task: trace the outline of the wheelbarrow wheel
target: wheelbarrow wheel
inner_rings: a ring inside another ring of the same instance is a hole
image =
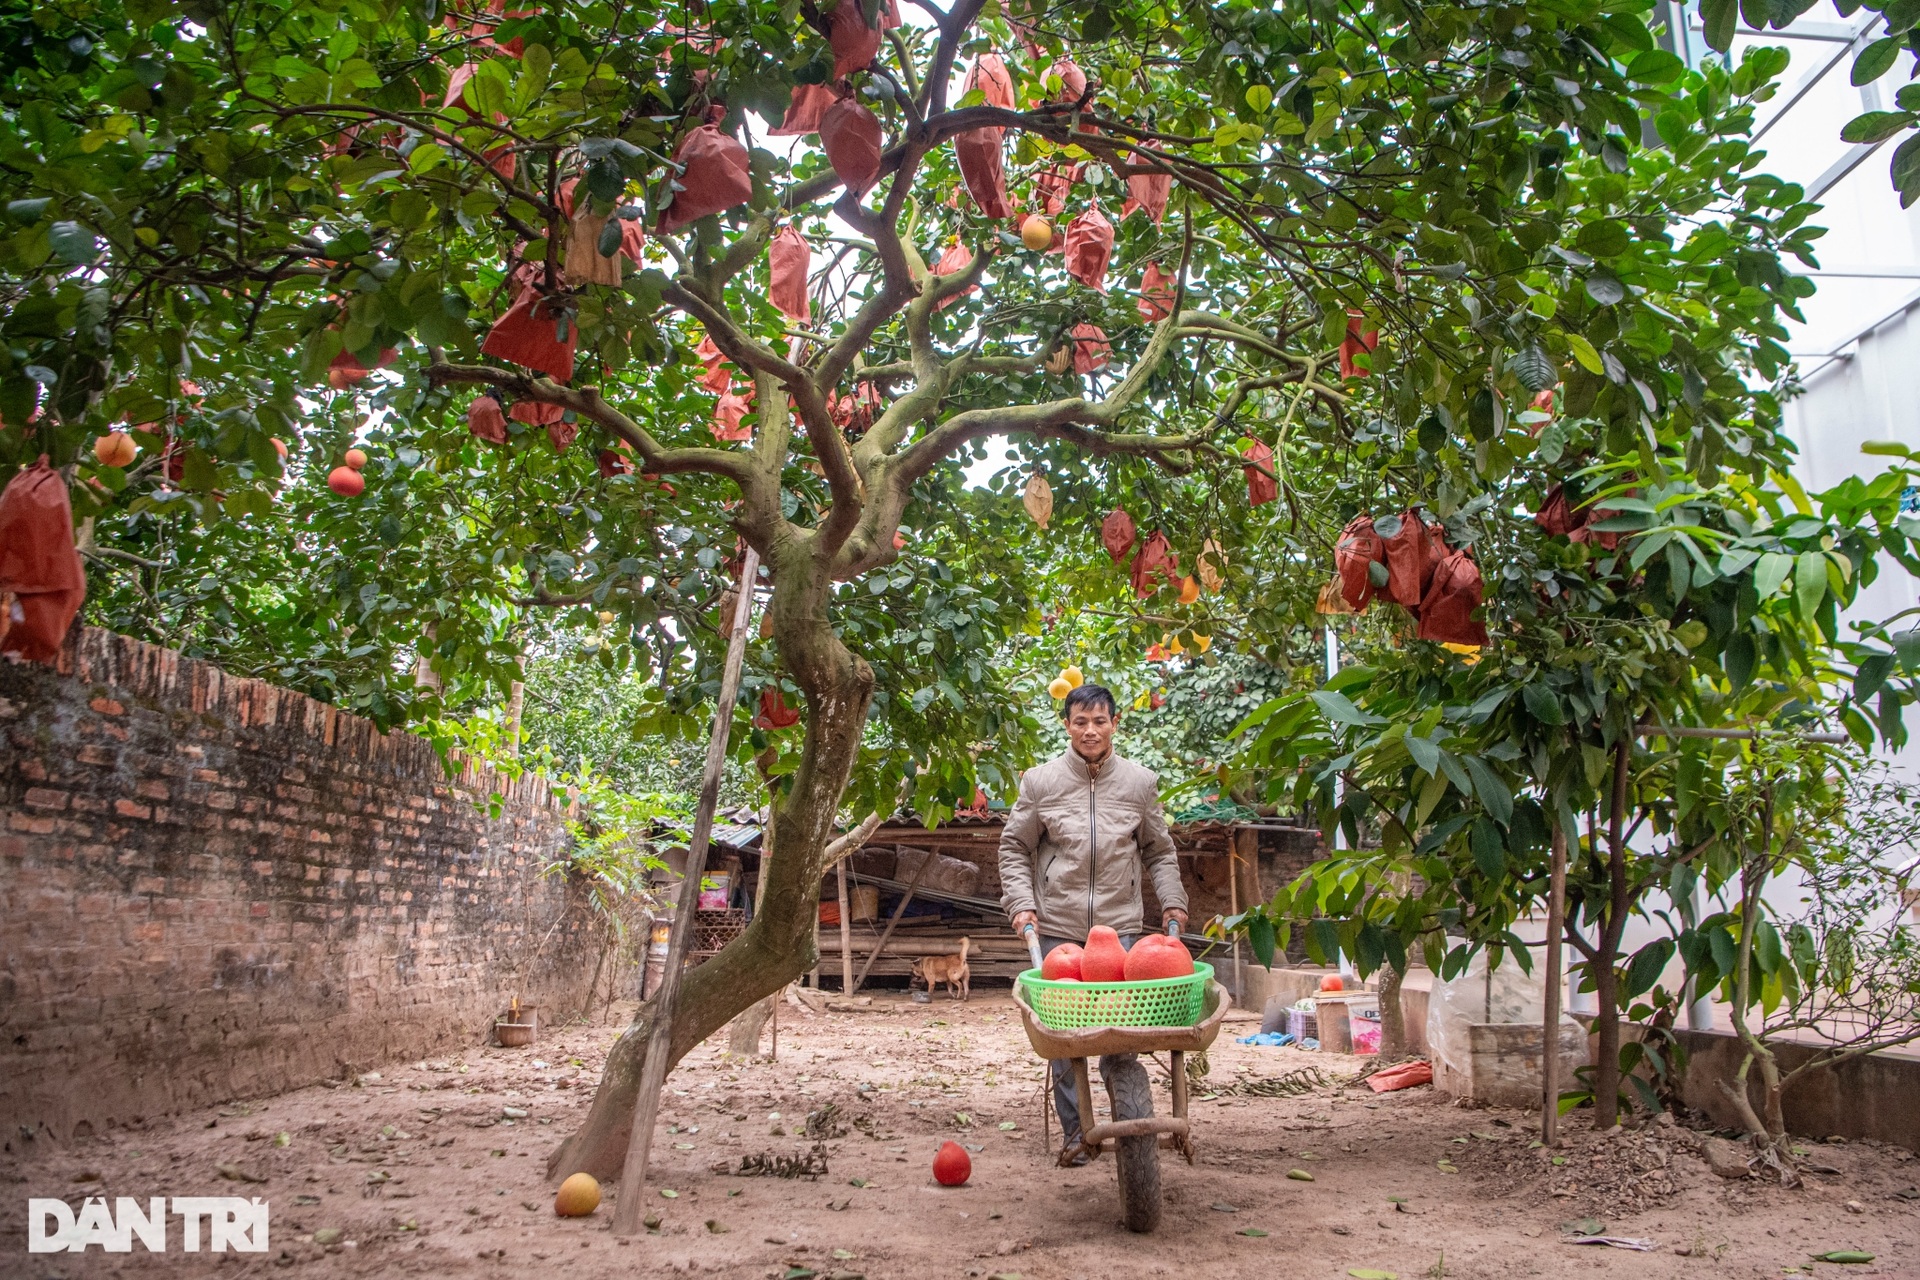
[[[1117,1170],[1124,1226],[1131,1232],[1149,1233],[1157,1229],[1161,1217],[1162,1197],[1157,1135],[1149,1134],[1115,1139]],[[1154,1115],[1149,1074],[1133,1054],[1104,1056],[1100,1065],[1115,1120],[1146,1118]]]

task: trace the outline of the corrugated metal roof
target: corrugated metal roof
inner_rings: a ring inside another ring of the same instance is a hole
[[[711,842],[736,851],[751,850],[759,845],[763,832],[757,824],[743,824],[716,820],[712,829]]]

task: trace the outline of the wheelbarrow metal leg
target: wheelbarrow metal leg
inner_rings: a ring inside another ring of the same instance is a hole
[[[1102,1152],[1104,1144],[1088,1144],[1087,1135],[1097,1124],[1090,1081],[1088,1059],[1076,1058],[1071,1060],[1075,1091],[1081,1125],[1081,1137],[1079,1151],[1084,1151],[1090,1159],[1097,1159]],[[1063,1165],[1071,1161],[1075,1153],[1063,1148],[1060,1159]]]
[[[1172,1079],[1171,1084],[1171,1096],[1172,1114],[1177,1119],[1185,1120],[1188,1114],[1189,1089],[1185,1068],[1185,1052],[1173,1049],[1170,1054]],[[1183,1127],[1183,1130],[1170,1135],[1171,1141],[1167,1143],[1182,1154],[1189,1165],[1194,1164],[1195,1158],[1189,1127]]]

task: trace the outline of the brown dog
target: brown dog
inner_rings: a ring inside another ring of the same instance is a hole
[[[930,995],[937,985],[945,984],[949,988],[950,998],[967,1001],[970,997],[970,970],[967,959],[971,938],[963,936],[960,940],[960,953],[956,956],[928,956],[915,961],[913,968],[913,983],[924,983]]]

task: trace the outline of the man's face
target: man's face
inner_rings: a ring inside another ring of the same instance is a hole
[[[1099,761],[1109,753],[1117,724],[1117,717],[1101,705],[1082,705],[1075,707],[1067,722],[1068,737],[1074,749],[1081,757],[1090,761]]]

